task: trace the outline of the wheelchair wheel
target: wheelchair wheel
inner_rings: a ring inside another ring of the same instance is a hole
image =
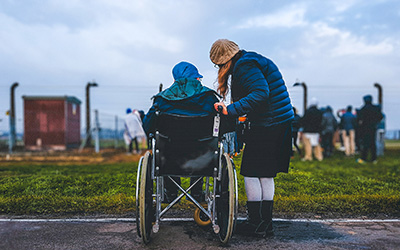
[[[137,170],[136,181],[136,226],[138,237],[140,237],[141,239],[140,226],[139,206],[139,194],[140,186],[141,174],[141,170],[143,159],[144,157],[142,156],[139,161]]]
[[[139,186],[138,196],[139,194],[138,205],[139,208],[137,212],[138,216],[136,221],[139,229],[138,234],[142,239],[144,243],[148,243],[150,241],[150,237],[152,229],[152,224],[154,220],[154,216],[153,193],[153,181],[151,178],[151,156],[150,152],[145,152],[147,153],[143,156],[142,163],[140,169],[140,178],[138,188]]]
[[[216,200],[217,223],[220,229],[219,233],[220,241],[224,244],[226,244],[232,236],[236,222],[237,210],[237,181],[236,174],[234,169],[233,164],[229,156],[225,152],[222,156],[222,166],[221,179],[218,183],[217,188],[217,192],[219,196]]]
[[[197,207],[194,213],[194,221],[200,226],[207,226],[211,224],[211,221],[209,217],[205,214],[198,208]]]

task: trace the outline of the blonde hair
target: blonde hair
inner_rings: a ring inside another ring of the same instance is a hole
[[[240,58],[242,53],[239,51],[240,52],[236,53],[232,59],[228,61],[223,65],[219,67],[218,76],[218,87],[217,89],[219,94],[225,99],[229,89],[228,87],[229,81],[229,77],[232,75],[235,64],[239,58]]]
[[[228,62],[219,68],[218,75],[218,87],[217,89],[219,94],[225,99],[226,96],[228,92],[228,84],[229,76],[231,75],[233,70],[232,65],[232,60],[229,60]]]

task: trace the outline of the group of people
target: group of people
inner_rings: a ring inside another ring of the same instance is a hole
[[[337,112],[340,122],[337,121],[330,106],[319,109],[317,99],[313,98],[303,117],[300,117],[295,110],[295,118],[292,124],[293,128],[293,144],[299,154],[303,154],[297,144],[297,138],[299,133],[305,150],[304,154],[303,161],[309,161],[313,160],[313,155],[317,160],[322,161],[323,159],[331,156],[335,148],[335,143],[338,138],[344,149],[345,156],[354,156],[358,151],[362,155],[357,160],[358,163],[364,163],[368,161],[377,163],[377,155],[383,155],[383,146],[384,122],[385,124],[384,116],[379,105],[372,105],[372,95],[367,95],[363,97],[364,105],[353,113],[353,108],[350,104],[346,110]]]
[[[219,39],[213,43],[209,52],[210,60],[218,70],[217,79],[217,92],[201,84],[203,77],[192,63],[183,61],[173,66],[172,73],[174,82],[171,86],[153,97],[153,104],[143,119],[143,126],[145,134],[153,133],[155,129],[155,114],[156,110],[167,113],[182,115],[211,115],[222,111],[223,119],[236,122],[236,128],[240,127],[240,131],[236,130],[225,131],[227,138],[241,138],[234,140],[237,144],[245,143],[240,170],[240,174],[244,176],[244,182],[247,199],[247,220],[237,224],[236,232],[240,234],[263,237],[273,234],[272,217],[275,188],[274,179],[278,173],[288,173],[289,165],[292,154],[293,139],[301,130],[305,153],[305,160],[312,160],[312,147],[318,160],[323,160],[323,154],[327,156],[333,152],[332,139],[333,133],[339,125],[332,114],[332,109],[328,108],[323,112],[317,108],[316,100],[313,101],[301,119],[292,105],[286,85],[276,64],[268,58],[260,54],[242,49],[234,42],[226,39]],[[358,117],[358,126],[373,127],[368,121],[373,113],[368,107],[360,110]],[[345,136],[352,137],[351,127],[344,126]],[[191,190],[198,195],[202,196],[202,183],[197,188]],[[324,152],[319,148],[319,138],[320,134],[323,142]],[[233,154],[232,145],[227,145],[229,153]],[[165,190],[167,199],[171,195],[171,190]],[[343,114],[342,119],[347,121],[348,114]],[[295,142],[296,149],[301,153],[300,149]],[[230,101],[226,102],[229,93]],[[363,141],[367,146],[367,140]]]

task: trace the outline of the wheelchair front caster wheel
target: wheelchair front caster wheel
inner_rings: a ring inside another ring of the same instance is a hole
[[[194,221],[200,226],[207,226],[211,224],[211,221],[209,217],[205,214],[198,208],[197,207],[194,213]]]

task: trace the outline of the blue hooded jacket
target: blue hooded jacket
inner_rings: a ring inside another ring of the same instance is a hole
[[[252,126],[261,126],[266,127],[284,123],[293,120],[294,116],[293,108],[289,96],[286,85],[278,68],[271,60],[261,55],[254,52],[249,52],[241,50],[242,55],[235,64],[233,71],[231,85],[231,94],[234,102],[227,107],[229,116],[233,116],[238,117],[246,114]]]
[[[153,97],[154,99],[153,105],[143,120],[143,126],[146,133],[147,134],[154,132],[155,128],[155,106],[158,106],[158,111],[173,114],[191,116],[208,115],[215,114],[214,103],[219,102],[218,95],[214,90],[202,85],[200,81],[196,79],[202,77],[198,72],[195,66],[186,62],[180,62],[172,70],[175,81],[171,86]]]

